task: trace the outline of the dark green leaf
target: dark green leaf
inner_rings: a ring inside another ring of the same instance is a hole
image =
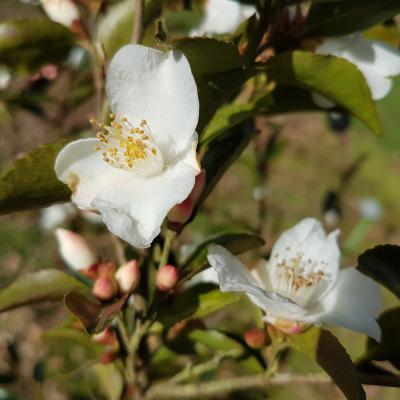
[[[355,65],[341,58],[328,55],[320,55],[308,52],[296,51],[295,52],[282,54],[271,60],[267,67],[270,78],[276,80],[278,84],[298,87],[312,91],[318,92],[332,101],[346,109],[359,119],[370,129],[377,134],[381,134],[382,130],[374,101],[372,99],[369,87],[363,75]],[[336,78],[340,76],[340,80]]]
[[[337,36],[365,30],[372,26],[385,21],[400,13],[400,2],[397,0],[333,0],[323,1],[319,0],[314,2],[309,14],[307,22],[306,31],[307,35],[312,36]]]
[[[365,393],[361,385],[359,377],[352,361],[346,351],[337,339],[330,332],[316,328],[312,328],[303,333],[288,337],[289,344],[297,350],[305,354],[309,357],[317,362],[330,376],[335,383],[341,390],[348,400],[366,400]]]
[[[188,338],[195,342],[201,343],[210,348],[216,351],[228,351],[237,350],[239,355],[244,349],[244,346],[239,343],[233,339],[221,332],[216,330],[203,330],[197,329],[188,333]]]
[[[208,247],[212,244],[217,244],[226,248],[234,254],[240,254],[244,252],[261,246],[265,244],[261,238],[253,234],[245,233],[225,233],[209,239],[198,246],[188,258],[184,264],[184,273],[189,274],[190,276],[202,270],[207,264],[207,257]]]
[[[0,214],[3,214],[27,209],[47,206],[55,202],[68,201],[70,197],[70,189],[57,179],[54,169],[55,158],[67,141],[63,141],[52,144],[42,146],[32,151],[23,157],[19,159],[6,170],[0,179]]]
[[[63,26],[48,19],[22,19],[5,21],[0,23],[0,63],[4,63],[11,66],[25,65],[32,68],[35,68],[47,63],[59,62],[65,58],[74,42],[74,37],[70,30]]]
[[[223,293],[212,284],[199,284],[191,287],[179,295],[179,297],[171,304],[166,305],[160,309],[158,320],[167,328],[168,328],[181,321],[185,321],[193,319],[201,318],[239,300],[240,296],[236,293]]]
[[[193,74],[196,79],[203,76],[209,76],[242,68],[243,62],[243,58],[239,53],[236,45],[232,43],[212,38],[199,37],[197,38],[189,38],[177,39],[172,43],[174,48],[181,50],[187,58],[190,64]]]
[[[82,293],[90,293],[90,288],[64,272],[57,270],[42,270],[37,272],[25,275],[17,280],[11,285],[0,292],[0,312],[31,304],[49,300],[62,300],[66,293],[73,290]]]
[[[393,292],[396,296],[400,298],[400,246],[392,245],[381,245],[366,251],[358,257],[358,269],[362,272],[386,287]]]
[[[367,344],[367,353],[362,357],[361,366],[367,364],[371,361],[389,361],[398,369],[400,369],[400,306],[387,311],[380,315],[378,321],[382,331],[382,335],[381,342],[379,343],[369,337]]]
[[[111,304],[103,304],[91,296],[84,295],[72,291],[66,295],[64,300],[67,307],[76,317],[80,319],[88,333],[93,334],[100,332],[105,329],[119,312],[125,303],[126,297],[123,297]]]

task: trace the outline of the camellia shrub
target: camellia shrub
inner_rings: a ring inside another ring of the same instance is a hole
[[[260,202],[258,229],[213,231],[215,235],[201,239],[185,234],[198,219],[210,224],[205,201],[249,145],[256,147],[257,162],[250,168],[263,179],[277,146],[278,131],[271,133],[264,144],[260,139],[260,125],[275,116],[295,112],[322,112],[328,115],[332,129],[341,135],[350,123],[350,114],[375,135],[384,133],[376,103],[390,93],[393,77],[400,75],[400,35],[395,16],[400,13],[399,0],[102,0],[44,0],[19,3],[24,16],[0,21],[0,100],[12,113],[21,106],[43,114],[42,104],[59,101],[43,95],[44,87],[68,71],[69,86],[53,91],[52,96],[65,96],[57,117],[63,133],[59,140],[35,148],[4,168],[0,181],[0,213],[7,214],[42,207],[40,228],[55,235],[63,266],[24,273],[0,291],[0,313],[43,302],[63,303],[68,311],[65,321],[52,324],[40,337],[46,348],[34,370],[38,393],[29,398],[47,398],[44,382],[54,381],[70,399],[255,399],[272,398],[274,386],[335,384],[348,400],[366,399],[363,385],[400,387],[400,307],[383,310],[382,285],[400,298],[400,246],[381,244],[360,254],[355,265],[342,265],[339,243],[339,191],[327,194],[323,222],[304,214],[294,226],[282,228],[276,242],[265,233],[264,226],[269,223],[262,181],[253,196]],[[366,337],[364,354],[354,361],[336,336],[338,327],[358,332]],[[303,353],[327,373],[287,373],[286,358],[292,352]],[[371,201],[362,204],[367,220],[379,219],[380,207]],[[344,173],[342,185],[346,184],[354,171]],[[223,201],[227,204],[235,199],[227,195]],[[80,121],[70,123],[72,112]]]

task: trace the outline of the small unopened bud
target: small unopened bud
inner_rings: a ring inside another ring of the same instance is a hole
[[[117,353],[113,350],[108,350],[110,351],[107,351],[100,356],[100,362],[103,364],[109,364],[113,362],[117,357]]]
[[[203,168],[200,173],[195,177],[195,183],[191,193],[190,196],[194,204],[196,204],[200,197],[204,189],[206,181],[206,172]]]
[[[183,224],[188,221],[193,211],[193,202],[191,198],[191,197],[186,198],[183,202],[178,204],[173,207],[169,213],[167,218],[170,223],[179,224]]]
[[[110,276],[106,275],[102,275],[97,278],[94,283],[92,290],[93,295],[100,300],[105,301],[109,300],[115,296],[118,290],[118,286],[115,280]]]
[[[109,327],[106,327],[103,331],[99,333],[92,336],[92,340],[96,343],[98,343],[107,346],[112,346],[116,344],[117,342],[117,337],[115,331]]]
[[[64,262],[71,268],[77,271],[87,268],[96,263],[96,257],[90,248],[86,240],[81,236],[69,230],[59,228],[55,231],[56,239],[57,239],[59,252]]]
[[[78,9],[73,0],[41,0],[41,4],[44,10],[50,19],[63,25],[70,28],[72,27],[73,22],[79,19],[79,13]]]
[[[120,267],[116,272],[115,277],[118,283],[121,293],[130,293],[138,286],[140,278],[140,269],[137,260],[131,260]]]
[[[247,345],[252,348],[255,349],[259,349],[267,345],[268,339],[267,335],[265,331],[258,328],[254,328],[247,330],[244,334],[244,339]]]
[[[276,318],[273,323],[274,326],[279,330],[284,333],[288,335],[294,335],[302,332],[308,328],[308,325],[293,321],[277,318]]]
[[[163,291],[167,291],[173,289],[176,284],[179,278],[177,269],[172,265],[167,264],[160,268],[157,273],[156,278],[156,284],[159,290]]]

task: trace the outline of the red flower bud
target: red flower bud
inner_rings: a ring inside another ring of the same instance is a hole
[[[140,269],[137,260],[131,260],[120,267],[116,272],[115,277],[118,283],[121,293],[129,293],[133,291],[138,285],[140,280]]]
[[[247,345],[252,348],[255,349],[259,349],[263,347],[267,344],[267,340],[268,338],[266,333],[264,330],[257,328],[253,328],[248,330],[244,333],[244,339]]]
[[[92,336],[92,340],[96,343],[98,343],[107,346],[111,346],[115,345],[117,341],[117,337],[115,331],[109,327],[106,327],[103,331],[99,333]]]
[[[177,269],[172,265],[167,264],[160,268],[157,273],[156,278],[156,284],[159,290],[164,291],[168,291],[172,289],[176,284],[179,278]]]
[[[200,197],[204,189],[206,181],[206,172],[203,168],[200,173],[195,177],[195,183],[191,193],[190,196],[194,204],[196,204]]]
[[[103,364],[109,364],[113,362],[117,357],[117,353],[113,350],[108,350],[110,351],[107,351],[100,356],[100,362]]]
[[[177,224],[183,224],[188,221],[193,211],[193,202],[190,196],[183,201],[183,202],[176,205],[171,209],[167,217],[168,221]]]
[[[117,282],[111,277],[107,275],[102,275],[97,278],[94,283],[92,290],[93,295],[97,298],[103,301],[109,300],[115,296],[118,290]]]

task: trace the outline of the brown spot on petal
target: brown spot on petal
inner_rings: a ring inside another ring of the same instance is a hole
[[[67,178],[66,181],[67,184],[73,194],[75,194],[77,190],[77,186],[79,182],[79,177],[74,173],[70,173]]]

